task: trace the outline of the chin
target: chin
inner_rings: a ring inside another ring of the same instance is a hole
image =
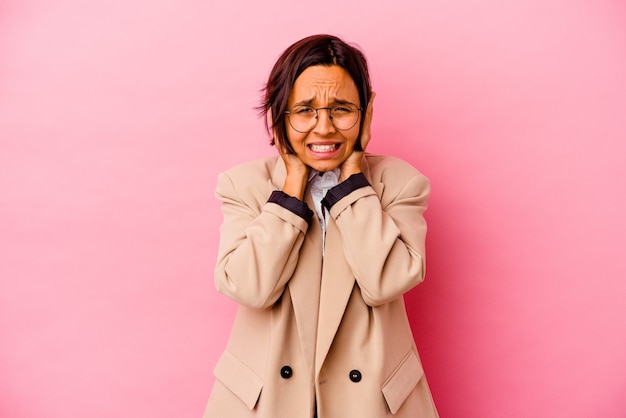
[[[339,167],[339,164],[315,164],[310,167],[319,172],[323,172],[332,171]]]

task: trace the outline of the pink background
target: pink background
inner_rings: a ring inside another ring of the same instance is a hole
[[[213,382],[212,369],[226,341],[236,305],[215,292],[212,279],[221,213],[213,195],[217,173],[236,163],[274,153],[253,108],[271,66],[284,47],[306,35],[329,31],[359,44],[367,53],[377,96],[371,151],[404,157],[431,178],[433,190],[429,212],[427,281],[407,296],[414,332],[441,417],[486,418],[568,417],[626,417],[626,275],[624,245],[626,234],[626,8],[620,0],[440,0],[278,2],[193,0],[22,0],[0,3],[0,417],[11,418],[200,417]]]

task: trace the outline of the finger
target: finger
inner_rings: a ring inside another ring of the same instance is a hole
[[[366,114],[367,112],[366,117],[368,117],[371,119],[373,112],[373,104],[376,96],[376,92],[372,91],[371,94],[371,96],[368,104]]]
[[[375,92],[372,92],[371,95],[366,111],[365,119],[365,123],[368,127],[372,124],[371,123],[373,116],[373,105],[376,94]]]
[[[371,124],[373,116],[373,104],[376,93],[372,92],[366,111],[365,116],[361,138],[361,145],[364,151],[371,138]]]

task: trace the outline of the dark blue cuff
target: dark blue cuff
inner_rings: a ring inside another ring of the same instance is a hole
[[[326,209],[330,211],[331,207],[340,200],[354,191],[360,188],[365,187],[370,185],[363,173],[358,173],[350,176],[349,178],[330,189],[322,200],[322,204]]]
[[[309,222],[313,216],[313,212],[306,203],[279,190],[273,191],[268,200],[271,203],[275,203],[288,210],[300,217]]]

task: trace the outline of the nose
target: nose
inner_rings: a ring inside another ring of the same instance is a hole
[[[316,120],[317,118],[316,124],[313,131],[321,135],[326,135],[331,134],[335,132],[335,128],[332,122],[330,115],[330,108],[318,108],[316,112]]]

